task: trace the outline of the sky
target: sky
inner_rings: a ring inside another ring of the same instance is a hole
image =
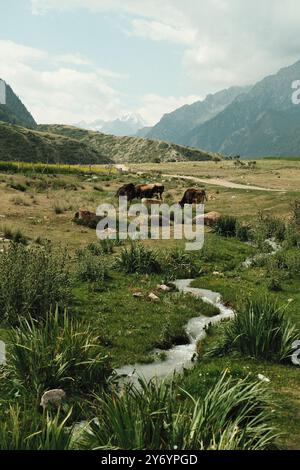
[[[82,121],[91,122],[97,119],[111,120],[128,113],[139,113],[147,125],[153,125],[165,114],[183,105],[203,99],[206,95],[234,85],[244,85],[253,83],[300,59],[299,29],[300,25],[300,0],[172,0],[52,0],[0,0],[0,77],[12,86],[39,123],[60,123],[73,124]]]

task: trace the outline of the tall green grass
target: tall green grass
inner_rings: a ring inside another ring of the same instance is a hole
[[[289,360],[293,352],[292,343],[299,338],[299,334],[286,317],[284,308],[280,306],[274,297],[268,296],[258,296],[246,299],[235,316],[233,320],[228,323],[225,328],[223,337],[219,344],[206,353],[208,356],[221,355],[234,351],[238,352],[244,356],[276,362],[281,362]]]
[[[91,422],[89,431],[84,434],[81,444],[81,448],[92,449],[138,449],[157,450],[161,449],[198,450],[218,449],[229,450],[259,450],[268,448],[274,440],[276,433],[271,423],[270,416],[270,397],[264,385],[248,378],[237,381],[229,377],[224,373],[202,398],[194,397],[182,390],[173,382],[140,382],[140,388],[132,387],[118,395],[97,397],[95,405],[98,411],[97,420]]]
[[[21,408],[19,404],[12,404],[5,410],[2,409],[2,413],[0,427],[0,450],[8,450],[12,451],[25,450],[69,450],[71,447],[73,428],[72,426],[66,426],[71,415],[71,410],[63,419],[60,415],[59,411],[53,416],[48,413],[43,416],[37,413],[35,409],[30,409],[29,407]]]
[[[130,247],[125,247],[121,252],[119,256],[116,261],[116,266],[120,269],[129,274],[132,273],[146,274],[157,273],[161,272],[162,268],[159,261],[157,253],[137,243],[132,242]]]
[[[0,321],[5,322],[11,325],[17,325],[21,318],[30,316],[36,318],[44,318],[52,305],[58,304],[63,307],[67,306],[70,299],[70,286],[71,278],[67,261],[67,254],[58,250],[54,251],[50,246],[42,247],[37,246],[28,248],[20,244],[13,243],[0,254]]]
[[[12,384],[20,390],[35,391],[39,393],[49,389],[62,388],[67,392],[78,393],[88,393],[106,386],[106,381],[112,373],[108,356],[103,351],[98,337],[90,325],[85,325],[78,321],[71,318],[67,313],[60,314],[58,308],[56,311],[48,314],[43,322],[38,322],[31,318],[27,319],[21,319],[19,326],[13,329],[10,334],[10,340],[8,346],[7,368]]]

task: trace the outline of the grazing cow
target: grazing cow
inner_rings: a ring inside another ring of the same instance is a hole
[[[135,184],[129,183],[131,184],[126,184],[119,188],[116,194],[116,197],[126,196],[128,201],[132,201],[136,196],[136,189],[134,185]]]
[[[191,188],[187,190],[186,191],[182,199],[179,203],[182,208],[185,204],[189,205],[196,204],[204,204],[204,202],[208,200],[207,197],[205,190],[200,190],[192,188]]]
[[[145,199],[150,199],[154,197],[155,196],[162,200],[162,195],[165,189],[163,185],[161,184],[140,184],[135,187],[136,191],[136,197],[140,199],[147,198]]]
[[[96,214],[87,210],[84,210],[80,209],[75,215],[75,220],[89,221],[94,219],[97,217]]]

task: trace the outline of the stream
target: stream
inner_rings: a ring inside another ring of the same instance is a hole
[[[155,377],[162,379],[171,376],[176,372],[180,372],[184,369],[193,368],[193,362],[196,352],[197,343],[206,337],[206,328],[221,321],[233,318],[235,313],[233,309],[226,307],[222,301],[222,297],[220,293],[200,288],[194,288],[190,286],[194,279],[187,279],[183,280],[177,280],[173,283],[179,292],[192,295],[218,308],[220,313],[213,317],[208,317],[201,315],[189,320],[185,327],[190,343],[183,345],[176,345],[167,351],[155,350],[154,353],[164,353],[164,359],[156,361],[152,363],[144,364],[127,365],[120,368],[116,369],[117,374],[123,376],[126,381],[137,383],[140,376],[148,381]],[[276,253],[281,247],[272,238],[265,241],[271,246],[271,251],[268,255]],[[256,255],[246,259],[242,265],[246,269],[250,267],[255,260],[262,255]]]
[[[180,372],[185,368],[191,368],[193,365],[193,357],[195,356],[197,343],[205,338],[206,334],[206,329],[209,325],[218,323],[223,320],[227,320],[234,317],[234,311],[223,304],[221,295],[219,293],[204,289],[190,287],[193,279],[177,280],[174,284],[178,291],[184,294],[190,294],[208,303],[213,305],[219,309],[220,313],[213,317],[200,316],[190,319],[185,327],[186,332],[190,341],[189,344],[175,346],[167,351],[156,350],[157,353],[164,353],[166,359],[148,364],[142,364],[128,365],[115,370],[119,375],[126,376],[126,381],[137,382],[139,377],[143,377],[147,382],[154,377],[162,379],[172,375],[176,372]]]

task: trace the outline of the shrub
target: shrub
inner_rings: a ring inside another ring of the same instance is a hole
[[[293,202],[292,207],[293,218],[295,223],[298,228],[300,227],[300,200],[298,199]]]
[[[184,278],[190,278],[198,276],[201,270],[200,266],[194,256],[186,252],[183,249],[177,248],[170,251],[165,257],[163,261],[164,271],[169,279]]]
[[[168,449],[189,450],[210,450],[214,449],[231,450],[260,450],[268,448],[277,434],[270,424],[269,395],[264,385],[248,378],[237,381],[223,374],[207,392],[205,396],[200,398],[195,398],[177,387],[174,383],[166,382],[148,382],[140,381],[140,388],[132,387],[127,389],[124,393],[111,396],[97,397],[96,406],[98,410],[97,419],[91,423],[91,429],[84,434],[81,444],[81,448],[92,449],[142,449],[153,450]]]
[[[30,391],[34,390],[40,393],[48,389],[62,388],[66,391],[77,392],[91,392],[99,387],[104,386],[112,371],[107,356],[101,351],[99,337],[95,335],[90,325],[85,325],[71,318],[66,312],[60,315],[58,309],[53,313],[49,312],[44,321],[39,323],[31,317],[27,319],[20,319],[19,326],[11,330],[8,351],[7,367],[14,384]]]
[[[36,413],[31,409],[22,410],[18,404],[10,405],[8,409],[4,411],[4,416],[0,428],[0,450],[66,450],[70,449],[73,431],[73,427],[67,427],[66,425],[71,413],[71,411],[63,420],[58,413],[53,417],[50,415],[42,416]]]
[[[237,224],[237,220],[235,217],[229,216],[222,216],[221,218],[217,220],[214,230],[218,234],[225,237],[234,237],[236,236]]]
[[[160,264],[158,258],[157,254],[153,251],[146,248],[142,245],[132,242],[129,248],[124,248],[121,252],[120,256],[117,259],[116,264],[119,269],[121,269],[127,273],[137,273],[141,274],[160,273],[162,269]]]
[[[279,306],[276,300],[272,297],[266,296],[267,297],[256,296],[258,297],[249,298],[243,303],[239,311],[224,329],[224,336],[219,345],[209,351],[207,355],[222,355],[232,351],[236,351],[245,356],[277,362],[287,361],[293,353],[292,343],[299,337],[294,326],[286,319],[283,308]]]
[[[46,315],[50,307],[57,303],[62,307],[66,306],[70,298],[70,284],[71,278],[67,264],[67,252],[53,251],[50,245],[43,247],[38,246],[27,248],[19,244],[10,244],[10,246],[0,254],[0,319],[6,321],[11,324],[18,324],[20,317],[31,316],[35,318],[40,318]]]
[[[89,250],[78,252],[76,274],[78,279],[84,282],[95,283],[99,286],[103,286],[105,282],[108,278],[108,274],[107,267],[103,260],[97,256],[93,255],[93,253]]]
[[[251,238],[251,232],[250,227],[244,224],[238,223],[236,225],[236,236],[240,241],[245,242],[249,241]]]
[[[285,238],[286,230],[286,226],[284,221],[269,214],[264,214],[263,212],[259,212],[257,219],[254,225],[254,237],[258,242],[262,242],[268,239],[274,238],[281,243]]]
[[[18,243],[26,245],[28,241],[26,236],[24,235],[20,229],[17,229],[15,230],[7,226],[3,226],[1,229],[1,231],[3,234],[4,238],[5,238],[14,242],[14,243]]]

